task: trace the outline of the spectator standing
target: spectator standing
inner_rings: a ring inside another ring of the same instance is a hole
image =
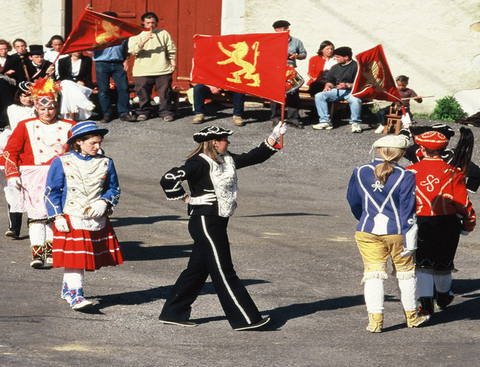
[[[95,63],[96,80],[99,92],[98,95],[101,108],[103,114],[102,123],[108,123],[113,120],[113,115],[110,91],[110,79],[113,79],[117,93],[117,110],[120,120],[130,122],[135,122],[136,118],[130,114],[129,99],[129,90],[127,74],[128,68],[128,53],[127,49],[128,41],[125,39],[121,45],[113,46],[100,51],[93,52],[93,59]],[[103,14],[114,17],[118,17],[118,14],[114,12],[104,12]]]
[[[10,75],[17,81],[17,85],[22,81],[30,81],[27,70],[28,56],[27,48],[27,44],[25,40],[18,38],[13,41],[13,48],[15,49],[16,53],[12,55],[13,64],[13,68],[14,72]]]
[[[172,76],[176,68],[176,47],[169,33],[165,30],[156,28],[159,20],[157,15],[151,12],[147,12],[141,16],[143,27],[151,29],[149,31],[145,31],[136,36],[130,38],[128,42],[128,47],[129,53],[135,54],[135,61],[132,73],[135,86],[136,93],[139,98],[139,109],[137,110],[138,120],[142,121],[146,120],[151,116],[153,108],[150,103],[153,86],[155,86],[156,90],[160,99],[158,106],[158,115],[166,121],[174,121],[174,114],[171,97],[172,91]]]

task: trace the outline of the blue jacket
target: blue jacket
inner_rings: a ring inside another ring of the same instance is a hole
[[[354,170],[350,180],[347,192],[347,199],[350,205],[352,213],[359,222],[356,230],[379,235],[400,234],[404,235],[404,248],[411,250],[416,248],[417,233],[416,216],[415,175],[413,173],[394,163],[394,171],[388,178],[384,186],[376,178],[374,174],[375,167],[384,161],[376,158],[372,163],[366,164],[358,167]]]

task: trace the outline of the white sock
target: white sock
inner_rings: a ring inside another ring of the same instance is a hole
[[[46,241],[53,242],[53,231],[52,227],[53,225],[52,223],[48,223],[47,225],[46,223],[45,229],[46,237]]]
[[[63,281],[66,282],[69,289],[76,289],[83,288],[84,271],[83,269],[79,269],[65,268],[64,270],[64,274]]]
[[[365,280],[364,290],[366,306],[369,313],[383,313],[384,305],[383,307],[384,301],[384,290],[383,279],[374,278]]]
[[[416,277],[417,281],[417,296],[420,297],[433,297],[434,283],[434,277],[432,273],[425,271],[421,269],[417,269]]]
[[[434,279],[435,287],[438,292],[445,293],[449,292],[451,287],[452,281],[452,277],[451,273],[449,274],[440,275],[436,274],[434,275]]]
[[[31,223],[29,226],[29,234],[31,245],[32,246],[44,246],[46,235],[45,227],[45,223]]]
[[[417,309],[416,294],[416,281],[415,276],[407,279],[398,279],[398,285],[400,293],[401,302],[405,311],[413,311]]]

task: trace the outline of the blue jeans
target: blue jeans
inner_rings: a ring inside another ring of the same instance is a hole
[[[361,123],[361,99],[354,97],[351,93],[351,89],[341,90],[334,89],[329,91],[317,93],[315,96],[315,103],[319,116],[319,120],[321,123],[326,122],[330,123],[331,119],[329,113],[328,103],[338,101],[345,100],[349,103],[350,111],[351,111],[350,124],[355,123]]]
[[[207,95],[211,93],[209,87],[205,85],[201,84],[197,84],[194,88],[194,108],[195,114],[204,114],[204,103]],[[244,109],[244,105],[245,95],[241,93],[232,92],[233,102],[233,116],[242,116]]]
[[[103,115],[112,115],[109,90],[110,78],[113,78],[117,91],[118,98],[117,105],[118,113],[120,117],[128,113],[129,113],[129,104],[128,81],[126,72],[124,70],[122,62],[99,62],[101,61],[95,63],[95,68],[97,84],[99,89],[99,100]]]

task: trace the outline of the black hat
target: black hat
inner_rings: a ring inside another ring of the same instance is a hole
[[[435,131],[439,132],[444,135],[447,139],[451,139],[455,134],[454,130],[449,126],[443,123],[437,123],[432,125],[431,125],[429,130],[431,131]]]
[[[200,143],[211,140],[215,139],[219,140],[222,137],[228,136],[233,134],[233,131],[231,130],[216,126],[209,126],[192,135],[195,142]]]
[[[43,47],[42,45],[30,45],[29,48],[29,52],[27,53],[29,56],[34,55],[42,55],[44,54]]]
[[[349,47],[348,47],[345,46],[334,49],[334,50],[333,54],[336,55],[344,57],[348,56],[348,57],[352,58],[352,49]]]
[[[33,83],[28,81],[23,81],[19,83],[18,84],[18,88],[22,93],[23,94],[28,93],[29,95],[30,91],[30,86],[34,84]]]
[[[275,21],[272,26],[274,29],[281,28],[287,28],[291,25],[290,24],[288,21],[284,20],[277,20],[279,21]]]

